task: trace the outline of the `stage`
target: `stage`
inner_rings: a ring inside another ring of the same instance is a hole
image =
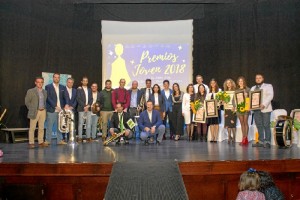
[[[226,140],[217,143],[188,141],[184,140],[176,141],[170,140],[166,140],[160,145],[152,144],[145,146],[142,142],[131,140],[129,145],[122,144],[117,146],[112,144],[107,146],[103,146],[101,141],[89,143],[84,143],[73,146],[67,145],[58,145],[54,144],[46,148],[42,148],[28,149],[27,143],[5,144],[1,143],[0,148],[5,153],[0,160],[0,174],[5,184],[42,184],[45,189],[45,194],[48,199],[82,199],[91,198],[103,199],[112,168],[115,162],[128,163],[150,162],[153,163],[158,162],[173,161],[177,163],[179,167],[189,199],[233,199],[236,195],[238,191],[237,186],[239,179],[239,175],[250,167],[270,172],[273,176],[277,184],[286,196],[286,199],[300,199],[300,149],[294,144],[291,148],[281,149],[272,145],[270,149],[262,148],[255,148],[250,145],[246,147],[238,144],[227,144]],[[65,195],[63,198],[59,196],[62,191]]]

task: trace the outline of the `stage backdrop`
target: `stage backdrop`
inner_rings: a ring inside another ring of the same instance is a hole
[[[172,80],[171,84],[176,82],[182,85],[187,85],[192,82],[192,49],[193,39],[192,41],[193,20],[183,20],[179,21],[149,22],[129,22],[107,21],[102,21],[102,51],[103,55],[102,66],[102,84],[109,78],[112,82],[112,87],[115,88],[119,86],[119,80],[123,77],[126,81],[125,87],[129,88],[132,81],[137,80],[139,83],[139,87],[145,87],[145,79],[151,79],[153,84],[157,84],[162,85],[164,79]]]

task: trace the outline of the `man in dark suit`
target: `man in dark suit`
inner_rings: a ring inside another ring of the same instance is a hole
[[[82,142],[82,138],[83,126],[84,120],[86,120],[86,133],[87,141],[90,142],[91,140],[91,108],[93,100],[92,96],[92,92],[90,88],[88,88],[88,79],[87,77],[83,77],[81,82],[82,84],[82,86],[77,89],[77,94],[76,98],[78,105],[77,103],[78,119],[78,142],[80,143]]]
[[[163,82],[163,86],[164,88],[161,93],[164,99],[165,111],[165,116],[163,122],[166,127],[167,127],[167,120],[168,118],[169,128],[166,128],[166,132],[164,136],[170,136],[170,139],[172,139],[174,131],[173,125],[172,122],[172,96],[173,90],[169,88],[169,80],[164,80]]]
[[[116,106],[116,111],[118,112],[114,112],[111,119],[110,128],[110,134],[113,135],[122,131],[125,131],[124,135],[125,137],[125,144],[129,144],[128,139],[132,138],[133,133],[129,126],[128,127],[127,121],[131,119],[129,113],[123,111],[123,106],[121,103],[117,103]]]
[[[146,85],[146,87],[141,89],[142,93],[143,96],[144,94],[145,102],[144,108],[146,109],[146,103],[149,99],[150,95],[152,94],[152,90],[151,86],[152,82],[151,79],[146,79],[145,83]]]
[[[66,104],[65,105],[64,109],[67,110],[71,110],[74,114],[74,127],[75,129],[76,125],[77,120],[75,119],[76,117],[76,110],[77,102],[76,97],[77,91],[74,87],[73,89],[74,79],[70,77],[70,78],[67,79],[66,86],[64,92],[64,99]],[[65,134],[63,134],[63,137],[65,141],[67,141],[66,138]]]
[[[165,127],[162,122],[160,115],[160,114],[157,110],[153,110],[153,104],[151,101],[147,101],[147,109],[141,113],[138,121],[138,125],[142,132],[141,133],[141,140],[145,141],[145,145],[148,145],[148,140],[150,137],[150,142],[153,142],[153,137],[155,138],[157,134],[158,135],[156,140],[157,144],[160,144],[162,141],[163,135],[165,131]]]
[[[43,77],[36,77],[35,82],[36,87],[28,90],[25,97],[25,104],[28,109],[28,113],[27,117],[30,119],[29,138],[29,148],[33,148],[35,147],[34,142],[34,132],[36,128],[36,123],[38,123],[38,143],[40,147],[47,147],[48,145],[44,143],[44,124],[46,117],[46,112],[45,108],[46,106],[47,92],[42,88],[44,81]]]
[[[64,92],[65,88],[63,85],[59,84],[60,80],[60,74],[58,73],[54,73],[53,76],[53,83],[49,84],[44,87],[47,92],[46,108],[47,112],[47,119],[46,140],[45,144],[51,144],[52,135],[52,131],[54,124],[57,124],[58,118],[58,114],[65,105],[64,98]],[[67,143],[63,141],[62,134],[57,128],[57,144],[67,144]]]

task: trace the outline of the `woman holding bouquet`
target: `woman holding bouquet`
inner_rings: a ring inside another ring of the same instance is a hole
[[[179,86],[178,83],[174,83],[173,85],[172,104],[172,109],[174,129],[176,134],[175,139],[175,141],[178,141],[183,133],[183,123],[182,108],[183,94],[185,94],[181,91]]]
[[[207,123],[197,123],[197,133],[198,137],[196,137],[196,141],[199,136],[200,138],[201,143],[204,139],[205,142],[207,142]],[[198,91],[195,95],[195,101],[199,101],[202,106],[204,106],[204,103],[207,93],[206,89],[204,84],[200,84],[198,87]]]
[[[235,102],[233,97],[232,102],[233,107],[231,108],[227,108],[226,104],[228,103],[224,102],[224,115],[225,121],[224,126],[227,130],[228,134],[228,143],[229,145],[231,141],[233,143],[235,142],[236,134],[236,121],[235,106]],[[226,79],[223,85],[225,93],[227,91],[235,91],[236,87],[236,86],[235,82],[231,79]],[[229,95],[229,101],[231,97]],[[233,137],[231,137],[231,132],[232,134]]]
[[[246,111],[245,108],[246,98],[247,98],[249,94],[250,88],[247,87],[247,84],[245,78],[242,76],[240,76],[237,80],[237,88],[236,92],[240,92],[243,91],[244,93],[244,101],[242,102],[237,102],[237,115],[240,121],[242,132],[243,138],[241,143],[239,144],[242,145],[248,145],[248,131],[249,127],[248,122],[249,111]]]
[[[192,122],[192,117],[193,111],[192,113],[191,103],[194,102],[194,97],[195,97],[193,84],[189,84],[187,87],[186,92],[188,92],[183,95],[182,108],[182,115],[183,115],[186,126],[188,136],[188,140],[191,141],[193,135],[194,127],[193,123]]]
[[[221,123],[220,112],[221,114],[219,106],[218,113],[218,117],[216,117],[208,118],[207,122],[210,127],[211,135],[211,141],[209,142],[214,142],[216,143],[218,138],[219,126],[220,121]],[[209,91],[211,92],[206,95],[206,100],[215,99],[216,99],[216,97],[217,93],[221,91],[221,90],[218,85],[216,80],[214,78],[210,80],[209,87]]]

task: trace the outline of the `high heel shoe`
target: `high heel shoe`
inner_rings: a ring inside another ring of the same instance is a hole
[[[249,141],[248,143],[248,139],[249,138],[245,137],[244,145],[248,145]]]
[[[243,146],[245,143],[245,138],[247,137],[243,137],[241,144],[240,142],[239,145]]]

